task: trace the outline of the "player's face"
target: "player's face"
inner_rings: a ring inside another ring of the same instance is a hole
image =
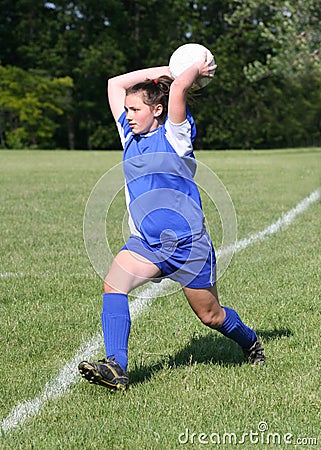
[[[125,104],[126,118],[134,134],[139,134],[148,132],[156,129],[159,125],[157,118],[159,114],[157,108],[151,107],[147,105],[143,102],[142,94],[138,93],[136,94],[128,94],[125,99]]]

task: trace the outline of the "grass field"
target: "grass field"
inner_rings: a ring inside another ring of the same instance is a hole
[[[131,331],[129,373],[132,387],[124,393],[113,394],[98,386],[91,386],[77,376],[66,389],[61,389],[60,370],[72,360],[76,352],[100,331],[102,281],[89,263],[83,240],[83,218],[87,200],[97,180],[122,159],[119,152],[13,151],[0,151],[1,219],[0,377],[0,404],[1,408],[0,449],[144,449],[215,448],[220,449],[321,448],[320,377],[321,364],[320,331],[321,311],[320,304],[321,266],[320,201],[315,202],[286,227],[236,253],[228,269],[218,283],[221,303],[235,308],[246,322],[257,330],[265,347],[267,366],[254,368],[242,363],[242,353],[234,343],[202,325],[193,314],[180,291],[158,297],[134,318]],[[290,149],[274,151],[199,152],[197,157],[220,177],[232,198],[238,221],[238,239],[246,238],[266,228],[321,186],[321,149]],[[124,204],[121,191],[109,213],[108,220],[114,250],[120,246]],[[221,235],[219,217],[204,194],[204,208],[214,241]],[[57,394],[47,398],[43,391],[50,382]],[[104,356],[102,343],[95,358]]]

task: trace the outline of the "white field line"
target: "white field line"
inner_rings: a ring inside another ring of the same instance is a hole
[[[0,273],[0,279],[5,278],[10,278],[23,277],[24,275],[23,273],[7,272],[3,272],[5,273]]]
[[[79,361],[89,359],[97,354],[102,344],[102,337],[99,332],[80,348],[76,352],[74,356],[61,370],[57,377],[47,382],[41,394],[32,400],[26,400],[19,403],[6,418],[1,420],[0,437],[6,433],[11,431],[27,420],[38,414],[48,401],[59,398],[73,385],[77,383],[80,379],[77,368]],[[282,228],[292,223],[298,214],[302,213],[312,204],[321,198],[321,187],[300,202],[292,209],[262,231],[240,240],[235,243],[234,251],[241,251],[256,242],[265,239],[266,237],[278,232]],[[167,284],[164,281],[160,284],[155,284],[145,290],[134,300],[130,304],[130,311],[132,320],[141,315],[144,310],[148,309],[156,295],[161,295],[166,293]],[[223,252],[232,251],[234,249],[225,248]]]
[[[230,246],[225,248],[221,250],[221,254],[229,253],[236,251],[240,251],[248,247],[256,242],[264,240],[267,237],[276,233],[285,227],[289,225],[295,220],[296,216],[302,213],[306,210],[315,202],[321,199],[321,186],[307,197],[301,201],[293,208],[286,213],[281,216],[278,220],[259,232],[251,235],[247,238],[242,239],[237,241],[234,246]]]

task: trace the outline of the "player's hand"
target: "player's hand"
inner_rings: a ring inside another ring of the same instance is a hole
[[[207,59],[207,52],[205,51],[201,60],[196,63],[197,65],[199,74],[195,82],[201,86],[200,81],[202,77],[213,78],[214,76],[213,71],[217,68],[217,64],[214,64],[214,55],[208,62]]]

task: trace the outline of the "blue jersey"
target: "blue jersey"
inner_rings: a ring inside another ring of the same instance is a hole
[[[123,161],[123,167],[125,178],[125,188],[126,200],[129,213],[129,225],[132,234],[142,237],[151,245],[182,239],[202,232],[204,225],[204,219],[199,192],[194,180],[196,165],[192,144],[196,133],[194,121],[188,111],[186,120],[181,124],[172,124],[167,118],[164,124],[154,130],[144,134],[134,134],[129,126],[125,112],[120,117],[117,124],[124,150]]]

